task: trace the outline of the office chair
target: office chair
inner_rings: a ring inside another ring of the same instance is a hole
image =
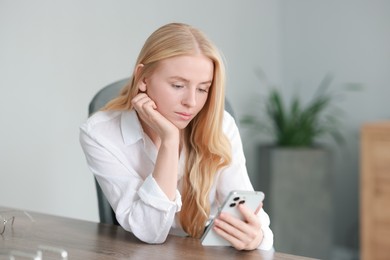
[[[106,86],[96,93],[90,102],[88,111],[90,116],[94,113],[100,109],[112,99],[117,96],[118,96],[120,91],[129,80],[129,78],[124,78],[124,79],[117,81]],[[116,219],[115,214],[111,207],[95,177],[95,182],[98,200],[98,205],[100,222],[103,223],[119,225]],[[229,101],[225,98],[225,110],[235,117],[233,109]]]
[[[88,112],[90,117],[94,113],[101,109],[106,104],[115,97],[119,95],[120,90],[122,89],[129,79],[130,78],[124,78],[124,79],[117,81],[106,86],[101,89],[101,90],[97,92],[90,102]],[[104,194],[99,184],[95,177],[95,183],[97,194],[98,202],[99,218],[101,223],[103,223],[119,225],[119,223],[117,222],[115,214]]]

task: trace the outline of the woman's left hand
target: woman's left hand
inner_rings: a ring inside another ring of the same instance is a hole
[[[259,217],[254,213],[249,210],[243,203],[237,206],[239,210],[244,217],[245,221],[243,221],[228,214],[222,212],[218,218],[214,220],[215,224],[214,229],[219,235],[231,243],[232,246],[238,250],[252,250],[257,248],[260,244],[263,238],[263,233],[261,229],[261,225]]]

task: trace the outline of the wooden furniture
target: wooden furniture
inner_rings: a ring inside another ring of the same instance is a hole
[[[198,239],[173,236],[169,236],[167,240],[164,244],[156,245],[145,244],[137,239],[130,233],[125,231],[119,226],[92,222],[48,215],[44,214],[29,212],[34,220],[32,223],[27,217],[21,216],[17,213],[13,227],[7,226],[5,232],[0,238],[0,259],[9,259],[4,257],[13,250],[23,251],[28,253],[35,252],[40,245],[58,248],[62,248],[67,251],[69,260],[76,259],[91,259],[95,260],[120,259],[195,259],[199,260],[204,259],[252,259],[299,260],[310,259],[308,258],[280,253],[265,252],[260,250],[246,251],[238,251],[229,247],[203,247]],[[0,206],[0,213],[9,209]],[[49,259],[61,259],[59,257]]]
[[[363,126],[361,132],[361,201],[360,207],[361,229],[361,252],[362,260],[381,260],[389,259],[390,255],[390,121],[388,122],[368,123]]]

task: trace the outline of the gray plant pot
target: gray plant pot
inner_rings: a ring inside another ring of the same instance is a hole
[[[260,176],[258,181],[262,184],[261,190],[265,191],[267,199],[263,208],[269,212],[271,220],[271,227],[274,233],[275,248],[277,251],[318,258],[323,259],[329,259],[332,245],[332,219],[331,188],[330,159],[328,151],[322,148],[281,148],[269,146],[267,147],[261,147],[259,156]]]

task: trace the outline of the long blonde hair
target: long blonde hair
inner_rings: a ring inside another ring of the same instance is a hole
[[[201,31],[188,25],[179,23],[171,23],[161,27],[151,34],[145,43],[136,62],[136,66],[143,63],[144,67],[140,73],[134,73],[129,82],[121,91],[118,97],[114,99],[105,106],[104,110],[123,110],[132,109],[131,101],[139,92],[138,86],[139,80],[153,73],[159,61],[169,58],[182,55],[192,55],[199,52],[213,61],[214,66],[213,81],[209,91],[208,98],[203,108],[184,130],[184,141],[187,159],[183,178],[182,197],[182,208],[180,214],[180,221],[183,228],[189,235],[199,238],[202,234],[210,212],[209,193],[213,183],[216,172],[231,162],[231,150],[230,143],[222,130],[225,94],[225,67],[221,56],[218,50],[206,37]]]

